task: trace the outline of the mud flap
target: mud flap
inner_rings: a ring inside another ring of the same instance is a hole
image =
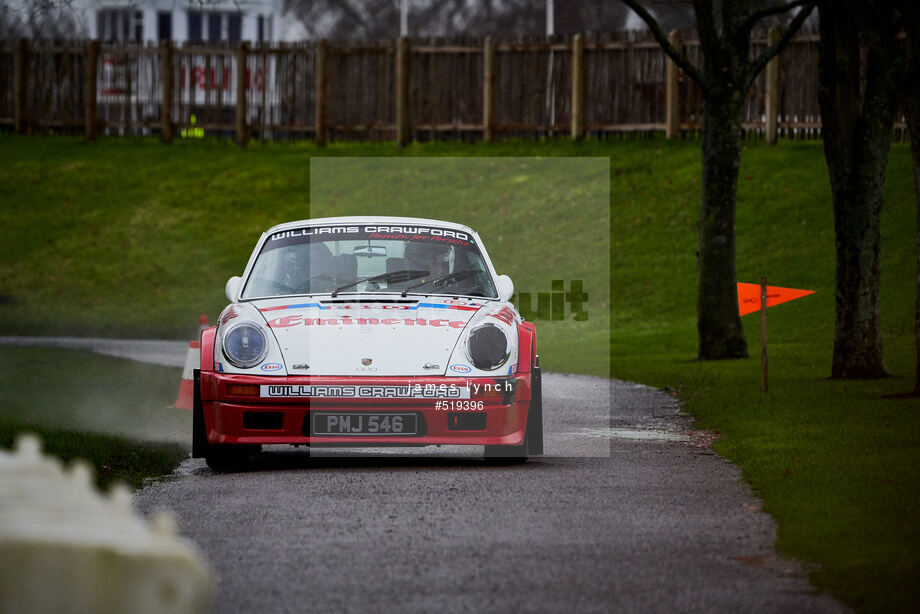
[[[544,454],[543,429],[542,396],[542,379],[541,370],[539,366],[539,356],[536,356],[535,362],[531,374],[531,396],[530,407],[528,412],[527,429],[527,456],[538,456]]]

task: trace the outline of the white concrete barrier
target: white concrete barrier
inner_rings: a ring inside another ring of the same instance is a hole
[[[15,452],[0,451],[0,612],[33,613],[197,613],[210,611],[214,588],[213,574],[190,542],[177,536],[175,520],[170,513],[160,512],[149,523],[134,513],[129,489],[116,485],[107,496],[101,496],[93,484],[91,468],[85,462],[75,461],[65,470],[59,459],[43,455],[39,439],[32,434],[18,437]]]

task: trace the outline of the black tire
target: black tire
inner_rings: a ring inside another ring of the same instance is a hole
[[[212,470],[220,472],[227,472],[242,471],[248,467],[250,456],[258,450],[259,446],[241,445],[219,445],[209,444],[209,450],[205,458],[207,464]]]
[[[523,464],[528,460],[527,451],[527,436],[525,433],[525,438],[522,444],[517,446],[499,445],[488,445],[484,446],[484,457],[489,464],[498,465]]]
[[[542,381],[538,356],[532,371],[532,383],[531,398],[524,438],[521,444],[516,446],[498,445],[484,445],[484,456],[488,460],[498,464],[510,464],[526,462],[529,457],[543,455],[542,390]]]
[[[192,446],[192,458],[203,458],[207,456],[209,447],[207,440],[201,395],[200,369],[195,369],[193,377],[194,382],[193,405],[193,423]]]

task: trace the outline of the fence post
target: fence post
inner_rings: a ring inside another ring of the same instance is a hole
[[[161,106],[160,110],[161,120],[161,131],[160,135],[161,141],[168,143],[173,140],[172,121],[172,115],[171,117],[173,93],[172,46],[171,41],[161,41],[160,46],[160,67],[162,83],[161,94]]]
[[[27,109],[28,85],[28,40],[20,39],[15,43],[14,54],[14,132],[20,134],[25,132],[28,124]]]
[[[247,83],[247,59],[249,43],[244,41],[239,43],[237,50],[236,57],[237,69],[236,74],[237,78],[236,87],[236,143],[240,146],[245,146],[248,140],[247,123],[246,89]]]
[[[409,70],[409,45],[408,38],[404,36],[397,39],[396,60],[396,133],[398,147],[403,147],[408,143],[409,139],[408,94]]]
[[[679,68],[673,60],[666,58],[666,123],[665,130],[667,139],[674,139],[679,137],[680,133],[679,77]],[[669,42],[678,52],[682,52],[682,39],[679,31],[674,30],[669,33]]]
[[[779,53],[767,63],[765,79],[765,139],[768,146],[777,144],[778,126],[779,79],[780,75]],[[782,27],[775,25],[769,29],[768,40],[768,45],[772,44],[780,39],[782,35]]]
[[[584,112],[585,108],[584,91],[584,39],[582,34],[576,34],[572,41],[572,72],[571,135],[573,139],[581,139],[584,135]]]
[[[483,140],[487,143],[492,143],[494,138],[493,130],[494,122],[495,49],[495,42],[493,36],[486,36],[484,41],[483,56]]]
[[[326,95],[327,41],[323,39],[316,44],[315,52],[314,83],[314,94],[315,92],[314,109],[315,140],[317,146],[322,147],[326,145]]]
[[[88,141],[92,141],[97,138],[98,124],[97,95],[97,85],[98,63],[100,44],[99,40],[93,40],[88,43],[85,54],[85,97],[85,136]]]

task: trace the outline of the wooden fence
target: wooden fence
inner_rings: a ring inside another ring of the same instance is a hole
[[[361,44],[303,43],[269,47],[179,46],[106,45],[98,42],[35,44],[23,40],[0,43],[0,123],[17,132],[84,132],[89,140],[100,134],[159,134],[164,141],[220,134],[244,144],[250,139],[311,138],[324,145],[329,139],[395,140],[401,145],[413,139],[529,137],[565,134],[573,136],[664,132],[670,139],[699,129],[704,106],[699,89],[674,66],[655,42],[625,32],[607,35],[509,41],[487,39],[402,39]],[[742,124],[749,134],[803,138],[819,138],[817,34],[798,35],[757,79],[748,96]],[[700,63],[699,44],[690,34],[671,33],[693,63]],[[761,52],[767,42],[765,34],[752,43],[752,54]],[[896,125],[896,139],[904,135],[903,120]]]

